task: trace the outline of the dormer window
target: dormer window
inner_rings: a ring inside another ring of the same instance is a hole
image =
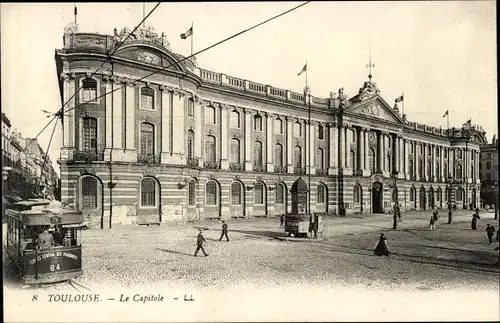
[[[154,90],[148,87],[145,87],[141,88],[141,108],[143,109],[150,110],[154,110]]]

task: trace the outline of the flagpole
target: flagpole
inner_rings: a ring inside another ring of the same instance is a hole
[[[305,70],[306,76],[306,88],[308,85],[308,75],[307,60],[306,62],[306,72]]]
[[[402,92],[403,101],[402,106],[402,116],[406,115],[405,114],[404,103],[405,105],[404,101],[405,103],[404,96],[404,92]]]
[[[193,45],[194,31],[193,27],[194,25],[193,21],[192,20],[191,35],[191,57],[193,54]]]

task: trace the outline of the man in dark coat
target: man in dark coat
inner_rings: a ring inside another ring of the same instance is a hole
[[[228,242],[229,242],[228,231],[228,226],[226,222],[224,221],[222,221],[223,225],[222,223],[222,233],[220,238],[219,241],[221,241],[224,236],[226,237],[227,241]]]
[[[481,218],[480,217],[478,213],[479,212],[477,212],[473,214],[471,224],[471,229],[473,230],[477,230],[477,220]]]
[[[493,243],[493,237],[495,232],[495,228],[490,224],[487,224],[486,230],[488,239],[489,240],[489,244]]]
[[[285,225],[285,214],[281,214],[280,219],[280,228],[283,228]]]
[[[203,242],[207,242],[206,241],[203,236],[202,231],[203,230],[199,230],[199,233],[197,237],[197,247],[195,252],[194,254],[195,258],[200,249],[203,253],[206,258],[209,254],[205,252],[204,248],[203,247]]]

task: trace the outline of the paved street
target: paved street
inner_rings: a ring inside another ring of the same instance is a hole
[[[297,284],[370,288],[394,290],[438,290],[442,289],[465,290],[498,289],[500,269],[496,264],[498,252],[493,250],[497,243],[488,246],[485,230],[487,221],[493,223],[493,213],[483,213],[476,232],[470,229],[470,211],[457,211],[452,225],[446,224],[447,216],[441,213],[436,232],[428,230],[429,212],[410,212],[403,215],[403,222],[399,224],[398,230],[392,230],[392,215],[374,215],[325,218],[324,240],[304,243],[279,241],[274,237],[285,234],[279,227],[279,219],[229,220],[231,242],[220,241],[220,221],[208,221],[182,226],[140,227],[123,227],[110,230],[84,230],[84,275],[77,280],[85,286],[104,285],[122,287],[170,285],[200,288],[228,288],[243,284],[266,287],[287,286]],[[210,255],[206,258],[200,252],[197,258],[193,257],[198,226],[208,229],[203,233],[207,240],[206,249]],[[372,254],[381,232],[385,232],[389,249],[393,254],[389,257],[377,257]]]

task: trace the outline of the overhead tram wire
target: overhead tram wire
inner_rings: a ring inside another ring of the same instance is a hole
[[[153,75],[163,71],[174,65],[184,61],[190,58],[199,54],[215,47],[225,42],[242,34],[258,27],[264,24],[282,16],[300,8],[310,3],[312,1],[307,1],[297,6],[272,17],[260,23],[242,31],[235,34],[227,38],[188,56],[183,58],[180,60],[168,65],[142,77],[138,79],[131,81],[131,83],[135,83],[143,80]],[[112,93],[126,87],[122,86],[116,88],[97,97],[91,100],[83,102],[65,111],[66,112],[76,109],[85,104],[100,98],[102,98]]]
[[[115,54],[118,49],[128,40],[131,36],[148,18],[157,8],[161,3],[162,2],[158,2],[154,8],[144,17],[140,23],[136,25],[134,29],[127,35],[127,37],[120,42],[119,45],[114,48],[111,53],[107,54],[108,58],[112,58],[110,57]],[[83,83],[75,92],[63,105],[57,114],[60,114],[61,112],[64,108],[79,92],[83,87]],[[89,78],[91,78],[96,75],[98,71],[102,68],[107,61],[103,61],[103,63],[91,74]]]
[[[38,137],[47,127],[55,118],[64,116],[64,108],[79,92],[83,88],[83,84],[81,87],[77,89],[73,95],[67,100],[57,112],[53,114],[53,117],[43,129],[36,135],[34,139],[37,139]],[[160,1],[142,20],[132,31],[125,39],[121,41],[119,45],[109,54],[107,54],[108,60],[125,42],[148,18],[157,8],[161,3]],[[98,69],[91,74],[90,78],[94,76],[104,65],[106,62],[105,60]],[[87,101],[77,106],[78,107],[91,101]],[[65,112],[75,109],[73,107]],[[103,97],[102,95],[98,98]],[[28,148],[26,146],[24,149]]]

